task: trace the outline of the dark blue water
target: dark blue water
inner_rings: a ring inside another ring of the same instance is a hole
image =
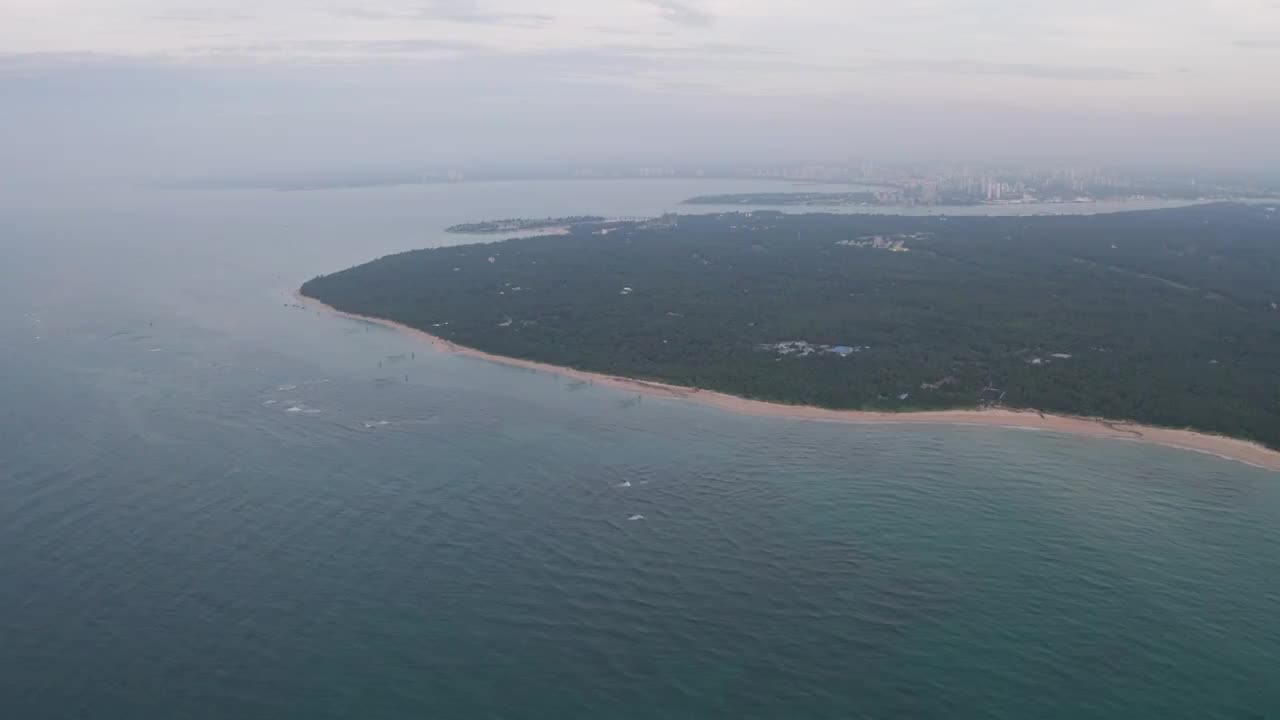
[[[387,330],[288,306],[292,289],[312,275],[400,249],[449,241],[439,229],[452,222],[521,214],[654,213],[691,194],[740,191],[734,183],[508,183],[325,193],[121,193],[0,209],[0,717],[40,718],[1261,718],[1280,715],[1280,476],[1211,457],[1132,444],[992,429],[841,426],[743,417],[657,398],[636,405],[618,392],[439,353]]]

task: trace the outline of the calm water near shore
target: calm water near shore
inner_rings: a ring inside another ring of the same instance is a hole
[[[427,349],[404,334],[294,306],[291,293],[306,278],[399,250],[473,240],[442,232],[451,223],[512,216],[657,214],[696,194],[788,190],[788,185],[719,180],[496,183],[318,192],[116,190],[42,200],[36,209],[0,205],[0,542],[0,715],[17,718],[1244,718],[1280,716],[1280,475],[1205,456],[1158,447],[992,428],[851,426],[739,416],[674,400],[649,398]]]

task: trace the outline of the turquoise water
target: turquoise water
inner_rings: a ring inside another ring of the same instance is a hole
[[[999,429],[861,427],[741,417],[668,399],[646,398],[466,358],[438,354],[388,330],[288,306],[292,289],[311,275],[398,250],[459,240],[438,230],[453,222],[519,214],[655,213],[692,194],[760,189],[761,184],[654,182],[506,183],[340,192],[135,192],[51,200],[43,210],[0,210],[0,573],[0,708],[12,718],[1255,718],[1280,716],[1280,476],[1211,457],[1132,444]]]

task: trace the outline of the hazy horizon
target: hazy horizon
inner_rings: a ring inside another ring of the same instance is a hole
[[[907,718],[918,720],[1230,720],[1280,716],[1280,141],[1280,0],[9,0],[0,0],[0,527],[0,720],[700,719]]]
[[[460,164],[510,168],[568,164],[836,162],[849,157],[904,161],[1078,161],[1264,170],[1280,162],[1274,131],[1280,116],[1280,1],[1079,3],[916,0],[897,4],[820,1],[790,4],[769,0],[550,0],[482,0],[172,1],[8,0],[0,6],[0,156],[15,178],[187,178],[239,172],[283,172]]]

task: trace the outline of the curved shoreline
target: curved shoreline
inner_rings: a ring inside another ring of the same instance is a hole
[[[337,316],[375,324],[415,336],[440,351],[454,353],[509,366],[545,372],[647,395],[681,399],[732,412],[772,418],[858,424],[963,425],[1046,431],[1089,437],[1148,443],[1210,455],[1280,473],[1280,452],[1251,441],[1192,430],[1142,425],[1130,421],[1051,414],[1028,409],[960,409],[902,412],[843,410],[785,404],[744,398],[715,391],[610,375],[494,354],[460,345],[410,326],[381,318],[345,312],[299,292],[293,294],[300,301],[323,309]]]

